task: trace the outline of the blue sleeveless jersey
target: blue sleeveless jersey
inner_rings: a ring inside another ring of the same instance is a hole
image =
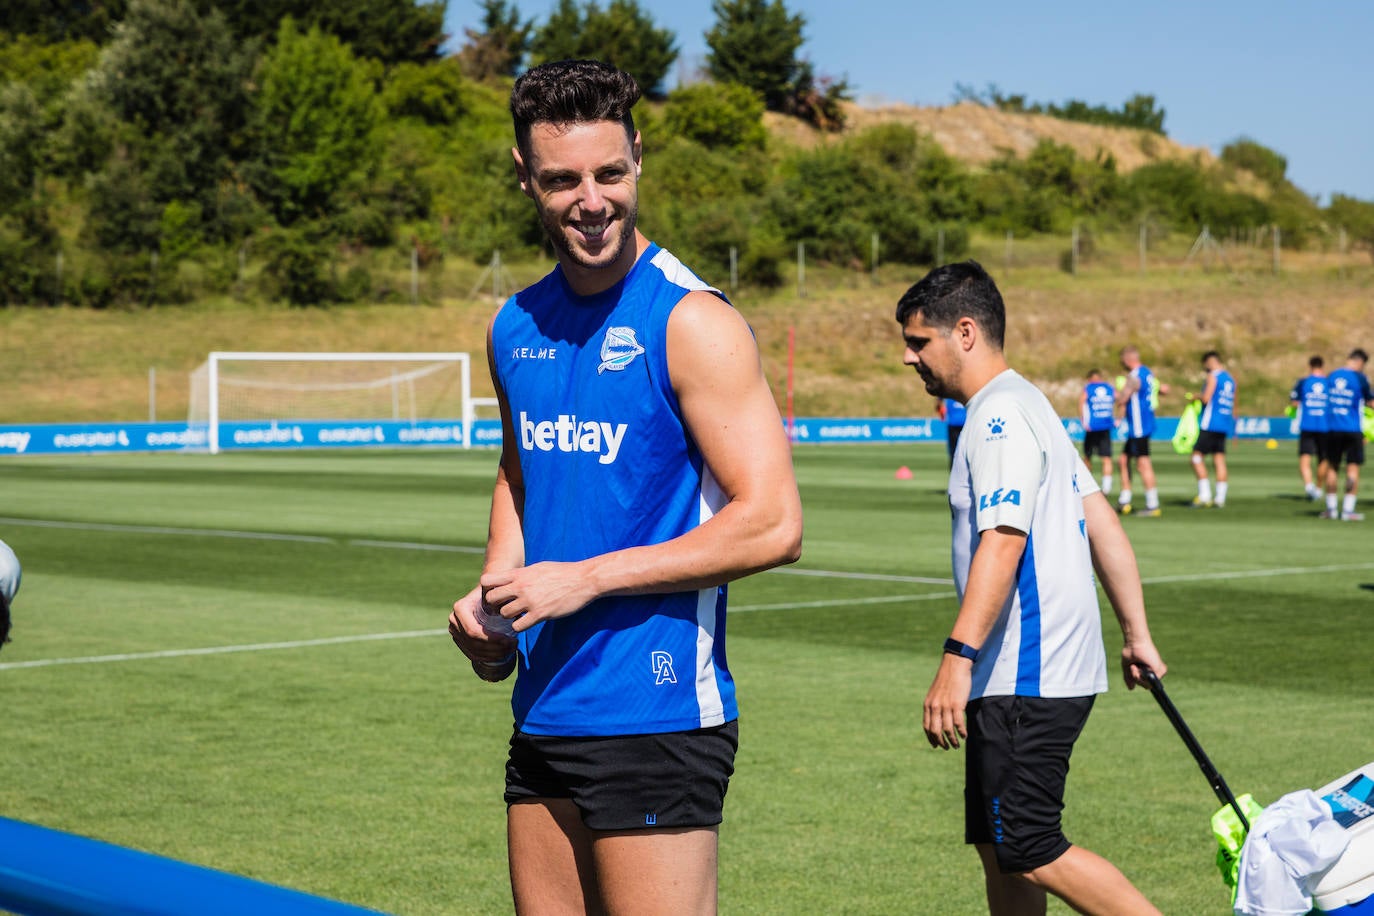
[[[1086,431],[1100,431],[1114,429],[1114,410],[1115,390],[1111,384],[1100,382],[1090,382],[1085,385],[1086,398],[1083,404],[1083,415],[1081,419]]]
[[[1215,432],[1229,436],[1234,433],[1235,423],[1234,409],[1236,394],[1236,383],[1226,370],[1217,370],[1215,374],[1216,383],[1210,400],[1203,408],[1199,418],[1199,430]]]
[[[1295,402],[1299,405],[1299,429],[1303,432],[1323,433],[1328,431],[1327,412],[1327,390],[1328,380],[1326,376],[1313,374],[1297,381],[1290,393],[1290,401]]]
[[[667,368],[666,329],[671,310],[690,290],[711,290],[665,250],[651,244],[619,284],[590,298],[573,294],[559,268],[506,302],[492,325],[492,348],[497,377],[509,405],[524,484],[523,523],[525,562],[576,561],[616,550],[668,541],[706,522],[726,501],[686,431]],[[540,623],[519,635],[519,671],[511,699],[517,728],[534,735],[593,736],[659,733],[719,725],[737,717],[733,682],[724,657],[725,587],[692,592],[601,598],[567,617]]]
[[[1150,369],[1141,364],[1129,373],[1139,381],[1139,386],[1126,404],[1127,438],[1148,438],[1152,436],[1155,426],[1154,402],[1156,382]]]
[[[1346,367],[1342,367],[1331,372],[1328,377],[1327,395],[1328,415],[1328,431],[1335,433],[1361,433],[1361,417],[1364,404],[1371,398],[1370,382],[1364,374]]]

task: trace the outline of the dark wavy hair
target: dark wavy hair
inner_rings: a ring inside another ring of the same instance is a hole
[[[513,118],[517,145],[524,156],[528,157],[531,128],[535,123],[569,124],[602,121],[620,121],[632,141],[635,131],[631,109],[641,97],[641,91],[633,77],[609,64],[593,60],[564,60],[542,64],[527,71],[515,81],[510,100],[510,110]]]
[[[923,322],[942,331],[951,331],[960,318],[967,317],[974,320],[992,345],[999,350],[1003,349],[1006,319],[1004,302],[991,276],[974,259],[939,267],[931,271],[907,291],[898,302],[896,316],[898,323],[904,325],[911,316],[919,311]]]

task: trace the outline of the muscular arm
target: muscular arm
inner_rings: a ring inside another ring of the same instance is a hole
[[[1016,529],[1004,526],[983,531],[971,562],[965,593],[951,633],[953,639],[978,648],[984,647],[1014,585],[1018,565],[1025,549],[1027,534]],[[942,655],[941,662],[923,705],[923,727],[932,746],[948,749],[958,747],[960,738],[967,738],[965,710],[970,692],[972,661],[947,653]]]
[[[1126,378],[1125,383],[1117,393],[1116,398],[1116,405],[1123,406],[1127,404],[1132,396],[1140,387],[1140,383],[1138,378],[1129,374]]]
[[[487,544],[483,570],[506,569],[523,565],[523,516],[524,490],[510,410],[495,369],[491,339],[492,325],[489,325],[487,346],[489,371],[498,396],[503,431],[502,450],[492,496]],[[455,603],[449,621],[449,632],[455,643],[471,660],[493,662],[506,658],[514,649],[513,639],[487,633],[478,621],[477,613],[482,604],[482,589],[479,584]]]
[[[1083,500],[1087,534],[1093,566],[1112,606],[1123,635],[1121,661],[1125,682],[1130,689],[1142,683],[1140,667],[1147,667],[1162,677],[1167,669],[1152,641],[1147,623],[1142,585],[1134,552],[1116,513],[1101,492],[1094,492]]]
[[[790,449],[775,402],[765,380],[754,339],[741,315],[713,294],[691,292],[674,310],[667,325],[667,352],[670,375],[688,431],[727,500],[723,508],[703,524],[667,542],[619,550],[573,563],[546,562],[500,570],[489,560],[481,581],[489,600],[522,631],[540,621],[572,614],[598,597],[695,590],[715,586],[798,558],[801,544],[801,505],[792,468]]]

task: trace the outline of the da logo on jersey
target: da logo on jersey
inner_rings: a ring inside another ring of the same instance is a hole
[[[997,488],[990,494],[983,494],[979,496],[978,504],[980,512],[1002,504],[1019,506],[1021,502],[1021,494],[1019,489],[1004,490],[1003,488]]]
[[[677,684],[677,679],[673,667],[672,656],[667,652],[659,650],[651,652],[651,665],[656,679],[655,686],[667,683]]]
[[[601,348],[601,357],[602,361],[597,370],[599,375],[606,370],[621,371],[628,367],[636,357],[645,352],[644,348],[638,343],[634,329],[625,327],[612,327],[607,329]]]
[[[986,441],[991,441],[1003,439],[1007,437],[1005,430],[1007,425],[1005,420],[1000,417],[992,417],[987,422],[987,426],[989,433]]]

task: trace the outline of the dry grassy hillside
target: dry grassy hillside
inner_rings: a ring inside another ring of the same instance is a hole
[[[1334,361],[1355,345],[1374,348],[1374,273],[1368,266],[1339,273],[1314,260],[1280,276],[1162,269],[1148,277],[1108,270],[1075,278],[1044,268],[997,269],[994,259],[984,256],[1003,289],[1009,312],[1007,351],[1014,365],[1048,392],[1062,414],[1073,413],[1082,374],[1093,365],[1114,373],[1119,347],[1136,342],[1161,377],[1182,391],[1199,384],[1198,356],[1207,348],[1220,348],[1240,382],[1243,414],[1274,414],[1284,409],[1288,387],[1314,351]],[[148,368],[157,368],[157,419],[181,419],[186,413],[189,374],[211,350],[483,350],[486,323],[497,303],[489,297],[456,297],[421,306],[369,305],[316,309],[206,304],[179,308],[102,312],[74,309],[0,309],[0,356],[7,370],[0,388],[0,423],[138,420],[149,416]],[[781,407],[786,401],[789,327],[794,333],[794,408],[798,416],[929,415],[931,402],[901,362],[901,344],[893,314],[896,299],[924,270],[892,266],[873,276],[835,269],[813,271],[804,297],[791,290],[740,290],[733,298],[758,335],[766,373]],[[548,265],[514,264],[517,284],[532,282]],[[473,373],[477,396],[492,393],[480,358]],[[1164,403],[1166,413],[1179,407],[1175,400]]]

